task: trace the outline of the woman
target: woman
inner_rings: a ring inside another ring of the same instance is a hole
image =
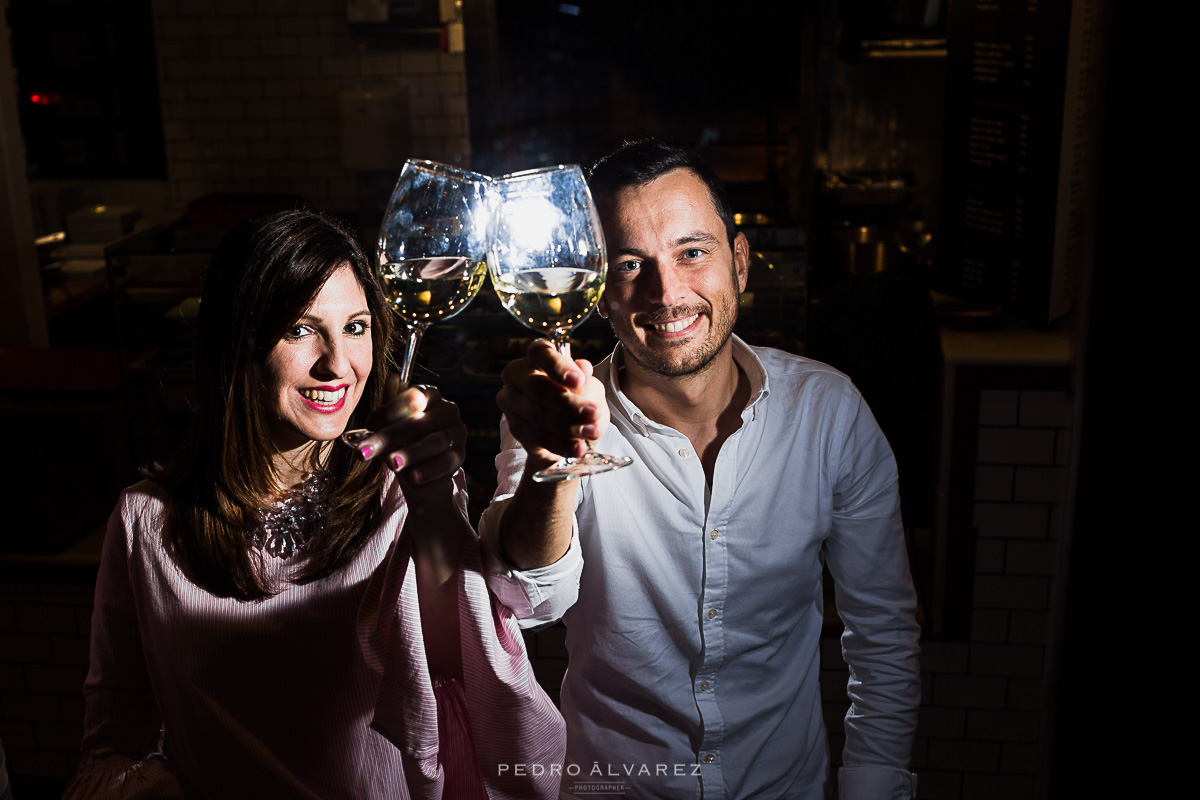
[[[124,493],[109,523],[97,585],[86,699],[84,758],[66,797],[459,798],[554,796],[564,744],[561,718],[533,679],[515,622],[489,600],[480,572],[476,539],[467,519],[462,471],[466,431],[452,402],[383,377],[389,351],[392,315],[354,238],[332,221],[308,211],[263,214],[233,229],[213,256],[205,279],[197,331],[196,415],[190,436],[173,461]],[[336,442],[348,428],[351,448]]]

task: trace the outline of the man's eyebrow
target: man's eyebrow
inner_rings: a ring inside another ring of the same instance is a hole
[[[689,244],[718,244],[719,240],[711,234],[701,231],[681,235],[671,244],[676,247]],[[623,247],[616,250],[615,253],[622,256],[632,256],[642,259],[646,259],[649,255],[638,248],[632,247]]]
[[[707,232],[700,231],[683,235],[676,240],[674,244],[677,246],[685,244],[700,243],[716,244],[720,241],[715,237]]]

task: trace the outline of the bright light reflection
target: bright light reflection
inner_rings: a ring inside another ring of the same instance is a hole
[[[508,199],[504,207],[505,223],[508,228],[508,240],[515,250],[545,250],[551,243],[554,231],[562,225],[562,213],[547,197],[519,197]]]

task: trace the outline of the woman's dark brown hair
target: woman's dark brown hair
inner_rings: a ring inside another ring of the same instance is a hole
[[[350,267],[363,290],[371,316],[373,367],[349,427],[364,427],[365,417],[381,400],[390,355],[391,311],[354,236],[336,221],[311,211],[295,210],[258,215],[230,230],[212,257],[205,276],[198,319],[195,376],[196,405],[192,428],[181,449],[167,467],[147,474],[166,487],[170,495],[163,534],[187,576],[214,595],[249,600],[265,598],[272,593],[254,566],[247,535],[258,528],[262,511],[279,492],[272,459],[276,451],[270,433],[270,409],[259,378],[264,360],[278,341],[313,302],[328,278],[344,264]],[[331,508],[321,535],[308,543],[303,568],[295,581],[302,584],[331,574],[353,558],[371,536],[380,516],[384,469],[374,462],[363,463],[351,448],[333,444],[325,464],[333,481]],[[320,448],[312,448],[313,468]]]

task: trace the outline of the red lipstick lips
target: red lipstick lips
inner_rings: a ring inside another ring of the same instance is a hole
[[[344,407],[349,386],[344,384],[340,386],[320,386],[301,390],[297,390],[301,398],[309,407],[318,412],[328,414],[336,413]],[[310,397],[305,394],[307,392],[320,392],[338,395],[336,400],[320,399]]]

